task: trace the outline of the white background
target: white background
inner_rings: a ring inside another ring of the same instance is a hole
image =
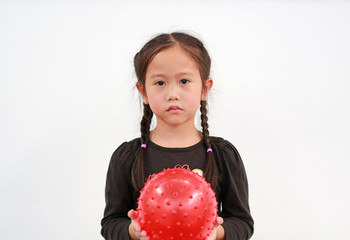
[[[214,88],[210,96],[210,133],[231,140],[241,153],[249,177],[251,210],[256,223],[253,239],[262,240],[347,239],[350,234],[349,221],[350,113],[350,70],[350,1],[124,1],[2,1],[0,3],[0,131],[0,194],[0,239],[63,240],[89,240],[102,239],[99,233],[104,206],[104,189],[106,173],[111,154],[122,142],[138,136],[139,122],[141,115],[139,100],[134,85],[136,80],[132,63],[134,55],[146,41],[157,33],[185,30],[204,40],[213,60]]]

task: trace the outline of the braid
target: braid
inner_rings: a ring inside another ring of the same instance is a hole
[[[207,160],[204,172],[204,175],[208,182],[211,183],[211,187],[215,190],[217,186],[218,179],[216,161],[215,161],[213,153],[209,150],[207,153]],[[211,148],[211,144],[208,127],[207,107],[207,103],[205,100],[200,102],[201,122],[202,129],[202,133],[204,137],[204,142],[206,146],[206,149]]]
[[[146,148],[141,148],[141,146],[139,152],[137,155],[134,162],[131,173],[132,183],[135,190],[135,191],[139,192],[143,187],[145,178],[145,154]],[[149,140],[150,133],[150,129],[151,121],[153,116],[153,112],[148,104],[144,104],[143,103],[144,107],[143,113],[144,113],[140,126],[141,125],[140,131],[141,129],[141,144],[148,144]]]
[[[143,144],[147,144],[149,140],[150,131],[150,127],[153,115],[153,113],[149,105],[147,104],[143,104],[144,106],[144,113],[143,117],[141,121],[141,129],[140,127],[141,133],[141,143]]]
[[[204,138],[207,149],[211,147],[209,136],[208,124],[207,109],[206,107],[207,103],[206,101],[201,101],[200,105],[201,117],[201,121],[202,131]]]

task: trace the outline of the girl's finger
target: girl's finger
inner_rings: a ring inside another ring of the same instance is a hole
[[[144,231],[142,231],[141,234],[141,239],[147,240],[150,238],[146,235],[148,234]]]
[[[215,222],[214,225],[221,225],[223,222],[223,218],[221,217],[217,217]]]
[[[141,232],[141,228],[138,223],[135,222],[135,229],[137,232]]]
[[[132,209],[128,212],[128,216],[130,219],[134,219],[138,218],[138,212]]]

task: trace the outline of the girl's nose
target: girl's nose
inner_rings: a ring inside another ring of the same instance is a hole
[[[177,100],[179,99],[179,95],[177,87],[178,86],[170,85],[168,87],[168,97],[167,95],[168,100]]]

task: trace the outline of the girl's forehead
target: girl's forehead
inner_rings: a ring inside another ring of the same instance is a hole
[[[181,58],[183,60],[185,59],[189,61],[194,61],[194,60],[182,47],[178,45],[175,45],[173,46],[162,50],[158,53],[157,53],[151,62],[152,62],[158,59],[167,59],[169,60]]]
[[[186,73],[189,74],[195,74],[199,73],[198,67],[195,61],[192,56],[191,56],[184,50],[179,46],[174,46],[163,50],[158,53],[153,59],[150,63],[147,70],[147,74],[152,74],[150,75],[158,74],[156,75],[163,74],[168,74],[177,75]]]

